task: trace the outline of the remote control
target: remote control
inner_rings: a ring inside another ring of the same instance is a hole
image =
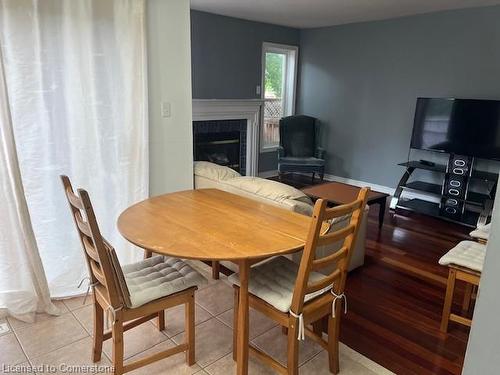
[[[421,164],[429,166],[435,166],[435,163],[430,161],[421,159],[420,162]]]

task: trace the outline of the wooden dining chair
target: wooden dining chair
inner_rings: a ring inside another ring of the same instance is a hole
[[[329,368],[331,373],[336,374],[339,370],[339,334],[342,299],[346,312],[345,287],[348,267],[363,215],[369,189],[363,188],[354,202],[332,208],[327,208],[327,202],[321,199],[317,200],[314,207],[311,224],[301,260],[300,266],[282,255],[269,261],[251,268],[249,279],[249,303],[251,307],[266,315],[280,324],[288,336],[287,367],[283,366],[277,361],[250,344],[249,352],[281,373],[298,375],[298,360],[299,340],[304,340],[306,335],[329,352]],[[350,214],[350,224],[340,230],[323,233],[321,229],[324,222]],[[318,259],[315,253],[317,247],[333,243],[343,241],[342,247],[335,253]],[[306,325],[317,322],[328,315],[328,341],[323,340],[321,332],[309,329]],[[228,278],[234,285],[235,310],[239,297],[239,274],[233,274]],[[316,272],[335,264],[332,271],[326,275]],[[236,355],[235,348],[236,330],[234,330],[233,347],[233,359]],[[238,316],[235,312],[233,326],[237,327]]]
[[[472,323],[472,319],[467,316],[470,310],[472,297],[475,291],[479,286],[482,271],[487,247],[485,243],[470,241],[463,241],[450,250],[439,260],[439,264],[449,268],[445,299],[443,307],[440,331],[447,334],[450,321],[470,327]],[[464,296],[462,302],[462,314],[452,313],[452,308],[456,283],[457,280],[465,282]]]
[[[88,193],[80,188],[75,195],[68,176],[61,176],[66,197],[79,235],[86,259],[93,291],[93,363],[101,360],[103,340],[112,339],[112,361],[115,375],[125,373],[181,352],[186,352],[186,361],[189,366],[195,364],[195,351],[194,318],[195,314],[194,293],[198,285],[207,281],[201,275],[181,260],[162,256],[153,256],[142,261],[121,267],[119,263],[114,249],[101,235]],[[157,317],[159,330],[165,330],[164,310],[181,304],[185,304],[185,342],[162,352],[125,364],[124,359],[124,332]],[[104,332],[105,311],[107,318],[111,318],[111,331]]]

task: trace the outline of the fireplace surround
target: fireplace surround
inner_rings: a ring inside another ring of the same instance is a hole
[[[206,130],[201,132],[202,136],[208,138],[210,142],[229,142],[225,145],[236,144],[236,135],[232,134],[206,135],[213,132],[214,126],[216,129],[215,133],[228,133],[240,131],[240,149],[244,153],[240,155],[240,165],[243,158],[244,162],[244,168],[241,174],[251,176],[257,176],[258,172],[259,146],[260,125],[262,120],[262,110],[263,101],[254,99],[230,100],[228,99],[193,99],[193,148],[195,160],[200,157],[200,150],[196,151],[196,142],[200,140],[199,122],[211,124],[200,126]],[[225,160],[224,155],[212,155],[211,157],[215,159],[219,159],[219,164],[230,163],[230,160]],[[239,123],[239,130],[233,129],[235,121]],[[219,154],[216,150],[213,154]],[[242,141],[242,134],[245,139]],[[232,147],[236,150],[236,145]]]

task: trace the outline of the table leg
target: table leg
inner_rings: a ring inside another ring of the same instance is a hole
[[[248,286],[250,266],[248,261],[242,261],[239,265],[240,288],[239,297],[238,316],[237,339],[237,375],[248,375],[249,336],[249,307]]]
[[[382,228],[385,214],[386,204],[386,197],[379,202],[379,229],[381,229]]]

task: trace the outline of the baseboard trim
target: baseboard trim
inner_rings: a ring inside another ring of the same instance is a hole
[[[344,183],[360,187],[369,187],[373,190],[388,194],[392,196],[396,189],[386,186],[372,183],[364,181],[347,178],[334,175],[330,174],[325,174],[324,177],[327,180]]]
[[[342,177],[329,174],[325,174],[325,179],[333,181],[340,182],[360,187],[370,187],[372,190],[388,194],[392,197],[395,191],[395,188],[363,181],[352,179]],[[409,191],[405,190],[404,195],[405,199],[420,199],[437,203],[439,203],[439,199],[438,199],[431,195],[421,194],[415,191]]]
[[[388,194],[392,197],[395,191],[395,188],[390,187],[359,180],[347,178],[330,174],[325,174],[324,176],[325,180],[340,182],[360,187],[370,187],[372,190]],[[436,198],[431,195],[422,194],[412,191],[405,191],[404,196],[409,199],[416,198],[434,202],[439,202]],[[259,172],[259,177],[266,178],[278,176],[278,171],[276,170],[267,171]],[[302,173],[296,173],[305,176],[309,176],[312,174]]]

